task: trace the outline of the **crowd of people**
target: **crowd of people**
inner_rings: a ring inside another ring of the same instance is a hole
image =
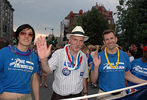
[[[32,100],[31,87],[35,100],[40,100],[39,91],[40,86],[48,87],[47,82],[47,76],[50,72],[54,74],[54,79],[52,87],[53,91],[51,98],[51,100],[57,100],[76,97],[88,95],[88,84],[93,87],[99,88],[97,93],[101,93],[118,89],[124,88],[124,87],[147,82],[147,45],[142,45],[141,48],[135,44],[131,44],[127,49],[122,47],[117,44],[118,39],[116,36],[114,31],[109,29],[104,31],[102,36],[103,38],[103,46],[99,45],[91,45],[93,44],[86,45],[83,43],[89,39],[81,26],[76,26],[69,35],[68,33],[66,38],[70,41],[62,48],[58,49],[53,52],[51,43],[48,47],[47,45],[45,37],[41,37],[37,38],[37,41],[32,51],[30,48],[35,38],[35,32],[33,28],[28,24],[23,24],[17,28],[16,33],[16,38],[17,42],[16,45],[10,45],[1,49],[0,50],[0,100]],[[133,91],[137,91],[143,88],[147,88],[147,86],[143,86],[141,87],[135,88],[125,91],[119,92],[97,97],[100,100],[109,100],[122,97]],[[44,82],[42,82],[42,77],[44,78]]]

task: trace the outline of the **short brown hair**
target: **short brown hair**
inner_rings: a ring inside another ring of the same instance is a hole
[[[110,29],[107,29],[106,31],[105,29],[102,35],[102,36],[104,40],[104,35],[108,34],[112,32],[116,38],[116,36],[115,31]]]

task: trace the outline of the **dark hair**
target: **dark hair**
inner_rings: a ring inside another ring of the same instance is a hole
[[[132,56],[134,56],[134,52],[132,50],[128,49],[128,52],[131,53]]]
[[[15,34],[16,41],[18,44],[18,38],[19,34],[22,30],[27,28],[32,29],[33,34],[32,43],[34,41],[35,37],[35,32],[33,28],[33,27],[28,24],[24,24],[20,26],[19,26],[16,31]]]
[[[104,35],[108,34],[112,32],[116,38],[116,36],[115,31],[110,29],[106,30],[105,29],[103,33],[102,36],[104,40]]]

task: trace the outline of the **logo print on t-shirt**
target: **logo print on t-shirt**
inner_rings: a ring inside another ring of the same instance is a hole
[[[10,68],[7,69],[9,70],[19,70],[27,72],[32,72],[34,68],[33,67],[34,63],[26,60],[22,60],[18,58],[14,59],[10,59],[12,60],[10,64],[8,64],[12,67]]]
[[[111,68],[108,63],[104,63],[103,66],[104,64],[103,71],[105,72],[109,72],[122,71],[125,69],[124,63],[123,62],[119,62],[119,65],[115,68]],[[114,66],[116,64],[112,63],[110,64]]]
[[[80,72],[80,76],[83,76],[84,74],[84,72]]]

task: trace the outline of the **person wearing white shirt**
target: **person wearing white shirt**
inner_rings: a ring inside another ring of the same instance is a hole
[[[54,52],[49,60],[47,60],[47,58],[51,53],[51,45],[47,48],[45,37],[41,37],[37,39],[37,48],[39,57],[42,65],[42,69],[47,73],[53,72],[54,71],[53,91],[53,93],[51,99],[52,100],[56,100],[70,98],[75,97],[82,96],[82,92],[83,94],[87,94],[88,92],[87,87],[88,69],[87,59],[85,54],[81,51],[81,48],[84,42],[84,41],[88,40],[88,37],[84,35],[84,31],[81,26],[77,26],[72,30],[71,34],[67,34],[67,38],[69,39],[69,44],[64,47],[63,49],[59,49]]]

